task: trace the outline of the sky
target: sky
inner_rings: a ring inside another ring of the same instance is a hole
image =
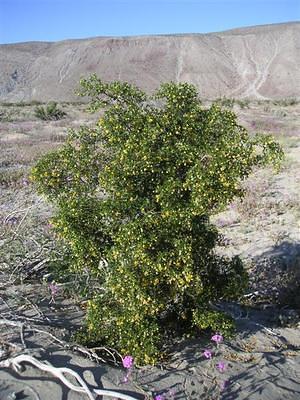
[[[300,21],[300,0],[0,0],[0,43],[11,43],[31,41],[53,41],[100,36],[124,36],[158,34],[195,33],[202,33],[215,32],[240,27],[294,21]]]

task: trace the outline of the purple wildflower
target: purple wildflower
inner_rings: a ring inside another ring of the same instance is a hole
[[[49,284],[49,289],[52,297],[55,297],[58,291],[58,286],[54,283],[56,282],[53,282]]]
[[[18,218],[16,217],[12,217],[8,219],[3,222],[7,225],[16,225],[18,222]]]
[[[154,398],[154,400],[164,400],[164,395],[156,395]]]
[[[132,371],[131,368],[128,368],[126,373],[122,379],[121,379],[120,383],[123,384],[127,384],[130,380],[131,375]]]
[[[224,372],[226,369],[226,364],[223,362],[221,361],[217,363],[216,367],[220,372]]]
[[[222,342],[223,340],[223,336],[219,334],[216,334],[212,336],[211,340],[218,344]]]
[[[122,361],[123,365],[124,368],[128,369],[132,367],[134,362],[133,359],[133,357],[129,355],[128,355],[124,357]]]
[[[226,380],[220,383],[220,387],[221,391],[225,390],[229,384],[229,382],[230,381]]]
[[[53,283],[50,283],[48,287],[49,287],[50,292],[51,296],[51,300],[50,300],[49,304],[54,303],[55,303],[55,297],[58,291],[58,286],[54,283],[56,282],[51,282]]]
[[[212,358],[212,352],[209,350],[207,349],[203,351],[203,354],[205,358],[210,359]]]
[[[167,392],[167,396],[166,394],[167,398],[169,398],[170,400],[174,399],[175,393],[176,392],[172,389],[171,389]]]

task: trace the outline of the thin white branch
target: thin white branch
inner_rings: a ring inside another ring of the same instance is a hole
[[[43,371],[49,372],[56,377],[70,389],[74,391],[86,394],[90,400],[94,400],[96,399],[91,391],[88,387],[84,380],[79,376],[79,374],[69,368],[61,367],[61,368],[50,365],[40,361],[31,356],[24,354],[22,354],[17,356],[0,362],[0,367],[5,368],[13,367],[16,370],[20,369],[20,363],[25,362],[29,363],[35,366],[39,369]],[[115,391],[108,390],[102,389],[94,389],[93,392],[97,395],[112,397],[123,400],[138,400],[131,396]],[[75,385],[68,380],[63,374],[69,374],[74,377],[77,381],[79,385]]]
[[[25,362],[32,364],[39,369],[43,371],[49,372],[59,379],[70,389],[79,392],[87,394],[90,400],[95,400],[94,396],[87,386],[83,379],[74,371],[68,368],[63,367],[61,368],[57,368],[50,365],[44,363],[38,360],[31,356],[24,354],[22,354],[17,356],[0,362],[0,367],[5,368],[13,367],[17,372],[20,368],[20,363]],[[73,385],[63,374],[68,373],[76,379],[80,386]]]

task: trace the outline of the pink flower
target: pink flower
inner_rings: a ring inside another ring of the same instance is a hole
[[[212,352],[211,351],[206,349],[207,350],[204,350],[203,354],[205,358],[210,359],[212,358]]]
[[[220,372],[224,372],[226,369],[226,364],[223,362],[221,361],[217,363],[216,367]]]
[[[127,372],[126,374],[121,381],[122,384],[125,384],[129,382],[130,377],[131,373],[131,369],[129,368],[128,367]]]
[[[164,394],[159,394],[154,397],[154,400],[165,400],[169,399],[170,400],[174,399],[175,393],[176,392],[172,389],[170,389]]]
[[[54,298],[56,295],[58,291],[58,286],[54,283],[56,282],[53,282],[49,284],[49,289],[52,297]]]
[[[129,355],[128,355],[124,357],[122,361],[123,365],[123,367],[128,369],[132,367],[134,362],[133,359],[133,357]]]
[[[170,400],[174,399],[175,393],[176,392],[172,389],[170,389],[167,393],[166,395],[169,400]]]
[[[49,304],[54,303],[55,303],[55,297],[58,291],[58,287],[55,283],[54,281],[48,285],[50,292],[51,296],[51,300],[50,300]]]
[[[218,344],[222,342],[223,340],[223,336],[219,334],[216,334],[212,336],[211,340],[217,343]]]
[[[221,391],[225,390],[228,385],[229,385],[229,381],[227,380],[224,381],[220,383],[220,387]]]

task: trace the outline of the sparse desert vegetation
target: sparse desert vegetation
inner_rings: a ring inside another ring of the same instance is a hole
[[[69,272],[67,276],[60,275],[68,248],[55,237],[50,221],[55,210],[36,193],[29,181],[30,170],[41,156],[62,147],[67,136],[68,127],[78,129],[81,125],[94,126],[100,115],[87,113],[85,104],[60,103],[56,106],[67,114],[65,118],[57,121],[41,121],[33,113],[38,104],[0,104],[0,190],[1,194],[0,213],[0,244],[1,296],[10,308],[3,305],[1,309],[2,315],[9,317],[9,312],[20,314],[20,310],[24,310],[27,317],[46,322],[44,317],[67,321],[68,332],[65,337],[70,338],[71,333],[80,326],[86,311],[86,300],[90,293],[83,290],[87,281],[91,290],[99,284],[88,270]],[[240,307],[251,315],[264,309],[274,326],[297,326],[300,303],[299,294],[299,263],[300,257],[299,238],[300,203],[299,199],[300,171],[300,107],[298,101],[262,101],[246,100],[241,105],[238,100],[230,99],[230,107],[238,116],[238,120],[253,136],[257,132],[274,135],[284,148],[285,160],[277,176],[268,168],[255,172],[244,183],[245,196],[243,201],[233,201],[227,209],[213,218],[223,236],[217,249],[219,254],[240,255],[246,264],[250,279],[247,296],[241,299]],[[235,317],[229,303],[215,305]],[[227,353],[224,349],[227,363],[238,357],[234,351]],[[184,361],[177,351],[172,362],[172,366]],[[58,292],[52,293],[48,287],[55,278]],[[50,308],[51,292],[56,299]],[[74,300],[70,301],[70,294],[78,293]],[[203,105],[211,105],[210,101],[203,99]],[[244,343],[248,350],[250,345],[245,337]],[[251,359],[250,351],[246,356]],[[75,317],[71,321],[70,313]],[[56,332],[59,337],[59,327]],[[172,372],[176,374],[175,366]]]
[[[45,106],[40,105],[36,107],[34,113],[37,118],[43,120],[47,121],[52,120],[59,120],[65,117],[66,113],[58,107],[56,102],[48,102],[50,103]]]

